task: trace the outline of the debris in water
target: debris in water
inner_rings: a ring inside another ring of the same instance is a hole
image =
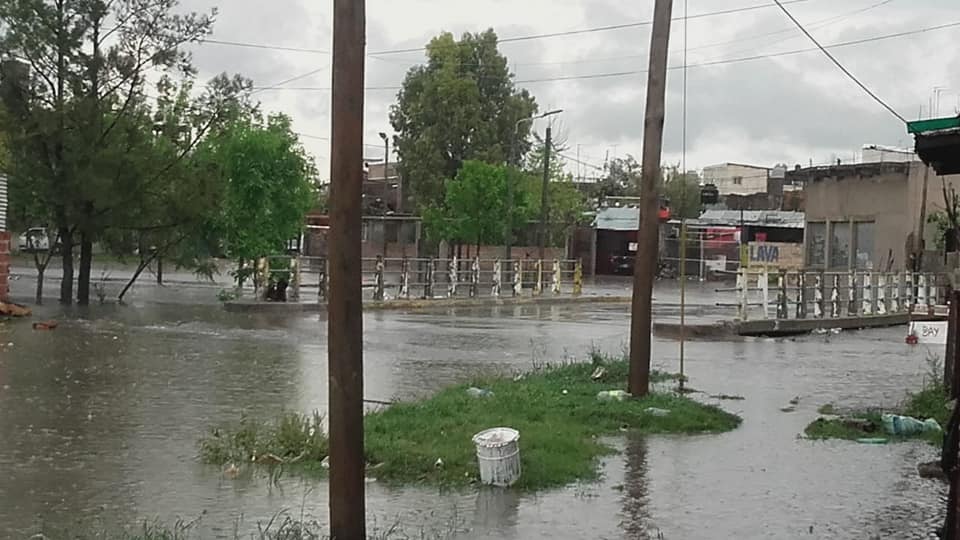
[[[918,464],[918,473],[921,478],[938,479],[946,481],[947,477],[944,472],[939,461],[935,461],[931,462]]]
[[[32,313],[30,309],[21,305],[10,303],[0,302],[0,316],[6,316],[19,318],[32,316]]]
[[[722,400],[741,401],[746,399],[745,397],[737,395],[718,394],[709,396],[714,399]]]
[[[241,470],[234,463],[230,463],[224,471],[224,475],[230,478],[236,478]]]
[[[58,321],[42,321],[40,322],[33,322],[32,328],[35,330],[47,331],[56,329],[58,326]]]
[[[787,406],[781,408],[780,411],[786,413],[791,413],[796,411],[796,407],[794,406]]]
[[[798,405],[800,401],[800,397],[798,396],[789,401],[790,404],[793,405]]]

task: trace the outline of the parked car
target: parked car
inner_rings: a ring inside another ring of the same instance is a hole
[[[30,253],[48,251],[51,247],[51,238],[48,231],[45,227],[35,227],[29,229],[20,235],[18,239],[18,247],[21,252]],[[59,241],[54,247],[55,250],[59,248]]]

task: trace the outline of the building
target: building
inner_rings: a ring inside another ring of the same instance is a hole
[[[944,210],[944,190],[960,189],[960,176],[937,176],[933,170],[911,158],[911,161],[866,163],[804,168],[799,168],[787,174],[788,179],[804,183],[806,220],[805,256],[808,268],[844,271],[851,269],[893,271],[912,269],[919,256],[924,268],[933,269],[942,258],[935,248],[938,234],[934,227],[927,224],[930,215]]]
[[[715,185],[722,197],[730,195],[746,196],[758,193],[771,193],[770,179],[773,169],[764,167],[750,165],[730,163],[726,163],[703,168],[703,183]]]
[[[867,144],[862,147],[861,156],[861,163],[902,162],[919,161],[919,158],[913,150],[872,144]]]
[[[403,213],[405,209],[403,183],[396,163],[365,163],[365,168],[363,186],[363,206],[365,214],[380,215],[392,213]]]

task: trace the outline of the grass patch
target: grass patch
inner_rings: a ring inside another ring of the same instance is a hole
[[[472,435],[490,427],[507,426],[519,430],[523,473],[517,487],[526,490],[544,489],[598,477],[597,459],[614,451],[598,438],[625,430],[641,433],[719,433],[737,428],[741,418],[717,408],[671,393],[655,393],[638,400],[601,402],[596,398],[599,391],[624,389],[628,367],[625,361],[605,359],[601,362],[547,366],[519,377],[486,376],[447,389],[424,401],[398,404],[365,416],[365,440],[369,475],[391,484],[426,484],[446,486],[464,486],[479,480]],[[201,442],[201,455],[205,462],[217,464],[251,460],[251,450],[268,451],[280,457],[299,455],[300,445],[284,446],[272,439],[281,430],[246,420],[245,431],[221,429]],[[326,441],[297,462],[300,466],[314,467],[326,454]],[[472,398],[466,390],[472,386],[493,392],[492,397]],[[667,416],[656,416],[645,411],[649,408],[670,410]],[[674,376],[659,374],[660,381],[677,380]],[[595,381],[600,366],[604,373]]]
[[[945,386],[937,380],[928,384],[920,392],[908,394],[907,399],[898,409],[887,411],[866,411],[852,412],[836,418],[819,418],[806,427],[805,433],[808,438],[817,440],[834,439],[853,440],[882,437],[894,442],[913,440],[925,440],[937,446],[943,446],[943,432],[930,432],[909,436],[897,436],[886,434],[882,421],[882,413],[888,413],[909,416],[922,420],[934,418],[942,428],[947,425],[951,412],[947,407],[947,394]],[[823,415],[835,415],[839,414],[832,404],[821,406],[818,412]]]

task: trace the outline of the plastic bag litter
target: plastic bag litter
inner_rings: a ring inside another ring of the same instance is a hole
[[[630,394],[622,390],[611,390],[609,391],[602,391],[597,394],[597,399],[600,401],[624,401],[630,397]]]
[[[476,398],[488,398],[493,397],[494,393],[490,390],[473,387],[466,389],[466,393],[471,397]]]
[[[668,416],[671,412],[670,410],[651,407],[645,409],[645,413],[658,417],[664,417]]]
[[[930,432],[938,432],[942,431],[941,426],[933,419],[929,419],[922,421],[912,417],[888,414],[884,414],[881,418],[884,426],[884,430],[889,434],[894,435],[906,436],[920,434]]]

